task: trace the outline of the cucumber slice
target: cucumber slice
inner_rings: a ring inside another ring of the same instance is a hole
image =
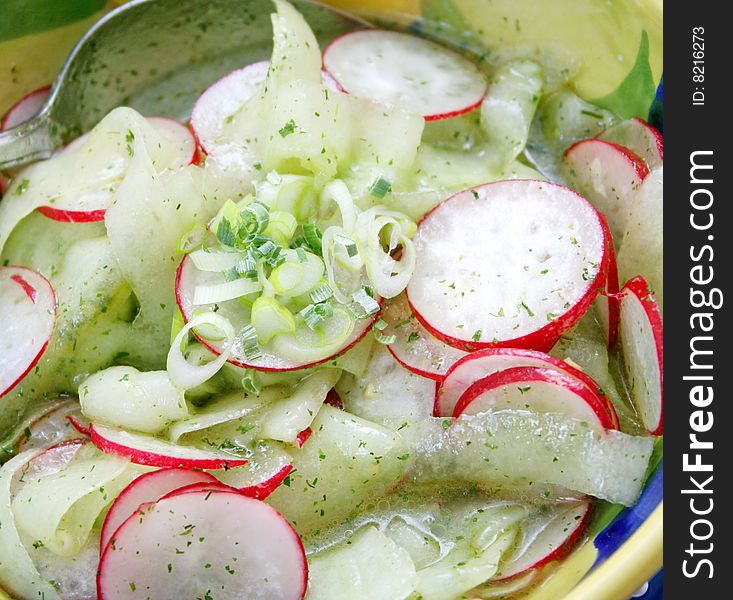
[[[362,600],[406,600],[414,592],[417,579],[414,564],[407,552],[374,526],[367,526],[353,535],[349,540],[309,558],[310,582],[308,600],[341,600],[345,598],[358,598]]]
[[[347,374],[339,382],[336,388],[347,411],[362,418],[378,422],[391,417],[403,417],[409,419],[419,419],[431,415],[436,386],[436,381],[413,374],[404,368],[390,353],[385,346],[376,343],[364,374],[358,377]]]
[[[381,496],[402,477],[407,466],[405,458],[406,448],[400,436],[393,431],[324,404],[313,423],[311,439],[300,449],[292,449],[293,470],[289,476],[289,484],[281,486],[268,498],[268,502],[283,514],[304,536],[315,535],[355,511],[370,499]],[[340,489],[344,493],[334,493]]]
[[[387,104],[402,105],[422,115],[428,121],[458,116],[478,107],[486,94],[487,81],[476,65],[456,52],[424,39],[409,34],[383,30],[364,30],[345,34],[333,41],[323,52],[323,63],[325,68],[348,93]]]
[[[618,256],[618,268],[621,281],[626,281],[637,275],[642,275],[652,289],[661,309],[663,305],[663,169],[659,168],[651,172],[642,183],[635,196],[620,245]]]

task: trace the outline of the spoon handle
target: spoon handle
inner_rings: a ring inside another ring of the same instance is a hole
[[[56,147],[53,131],[53,122],[48,113],[41,113],[16,127],[0,133],[0,168],[7,168],[17,166],[38,159],[48,158]]]

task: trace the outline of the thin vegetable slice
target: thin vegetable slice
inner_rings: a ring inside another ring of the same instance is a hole
[[[206,594],[224,598],[266,598],[270,600],[297,600],[305,596],[308,568],[302,545],[296,533],[283,517],[265,503],[232,492],[203,490],[175,495],[152,504],[144,505],[117,530],[114,543],[109,544],[102,555],[97,583],[100,600],[136,599],[141,597],[162,598],[196,598]]]
[[[616,144],[599,139],[587,139],[572,145],[563,156],[563,174],[570,186],[586,198],[592,205],[606,216],[612,234],[617,246],[623,235],[633,204],[636,192],[649,171],[642,159],[629,150]]]
[[[18,426],[12,436],[5,439],[3,445],[7,447],[15,447],[18,451],[33,448],[48,448],[64,441],[77,438],[77,434],[70,425],[68,419],[69,415],[79,415],[79,403],[73,399],[63,399],[41,406],[39,411],[28,411],[27,417]]]
[[[53,586],[41,576],[24,546],[16,526],[12,508],[11,483],[14,477],[24,469],[32,459],[41,453],[41,449],[32,449],[18,455],[0,467],[0,522],[2,526],[0,530],[0,582],[4,588],[19,598],[45,598],[45,600],[62,600]]]
[[[228,468],[245,464],[247,460],[235,456],[203,450],[187,446],[176,445],[159,438],[125,431],[101,425],[92,424],[90,428],[91,440],[100,449],[106,453],[118,455],[128,458],[135,464],[159,467],[169,467],[193,469],[217,469]]]
[[[0,122],[0,131],[4,131],[15,127],[23,123],[28,120],[39,112],[49,94],[51,86],[46,85],[27,94],[8,110]]]
[[[260,443],[247,465],[223,471],[217,471],[216,476],[218,480],[225,484],[235,488],[242,494],[262,501],[275,491],[287,478],[293,469],[292,458],[289,453],[278,446]]]
[[[348,93],[387,104],[402,105],[422,115],[428,121],[458,116],[478,107],[487,92],[487,81],[476,65],[456,52],[424,39],[410,34],[383,30],[363,30],[345,34],[335,40],[323,51],[323,66]]]
[[[304,323],[300,324],[294,333],[277,335],[268,343],[257,347],[257,352],[248,352],[248,337],[241,334],[252,328],[249,311],[237,300],[214,304],[195,305],[193,296],[198,285],[210,283],[218,275],[196,269],[189,254],[182,261],[177,272],[176,285],[176,301],[187,325],[195,318],[196,310],[216,311],[217,316],[228,319],[238,334],[231,346],[231,356],[220,341],[205,338],[194,328],[193,333],[201,343],[218,356],[225,352],[227,361],[237,366],[265,371],[285,371],[301,369],[317,365],[345,352],[359,342],[367,333],[376,319],[376,315],[357,320],[347,307],[336,305],[331,317],[326,318],[322,325],[312,330]]]
[[[236,130],[232,124],[238,113],[246,102],[261,93],[267,76],[270,63],[266,60],[251,64],[231,72],[208,87],[196,101],[191,112],[190,123],[197,142],[205,153],[218,144],[223,144],[226,140],[236,136]],[[339,85],[325,70],[322,74],[324,87],[334,91],[342,91]]]
[[[570,551],[583,532],[591,513],[591,505],[587,501],[567,506],[561,505],[557,508],[552,509],[552,517],[548,519],[541,517],[529,522],[521,530],[520,538],[513,553],[508,556],[501,566],[496,577],[497,581],[506,580],[542,566],[550,562],[561,558]]]
[[[466,356],[451,367],[437,390],[434,412],[435,416],[449,417],[454,414],[459,399],[473,384],[481,379],[503,370],[521,367],[533,367],[557,371],[571,377],[586,387],[593,394],[600,395],[599,386],[593,379],[575,367],[548,354],[532,350],[508,348],[479,350]],[[602,403],[605,416],[603,420],[609,419],[613,428],[618,428],[618,419],[611,403],[603,397]]]
[[[571,328],[589,308],[606,278],[606,235],[597,211],[580,196],[567,188],[546,182],[527,180],[514,180],[490,183],[458,193],[445,201],[423,218],[414,237],[417,259],[415,271],[407,289],[407,298],[416,317],[427,330],[445,342],[465,350],[493,347],[511,347],[549,350],[563,332]]]
[[[100,542],[100,554],[105,549],[117,530],[137,509],[141,504],[156,501],[173,490],[196,483],[216,483],[217,479],[208,473],[186,469],[174,468],[165,468],[140,475],[121,491],[111,506],[105,518],[102,528]]]
[[[373,525],[369,525],[341,544],[317,554],[310,559],[311,579],[308,596],[309,600],[341,600],[345,598],[358,598],[362,600],[405,600],[414,592],[417,581],[415,566],[407,551],[399,546]]]
[[[663,166],[663,139],[659,131],[640,118],[633,118],[615,124],[600,134],[599,138],[619,145],[629,149],[643,160],[650,171]]]
[[[627,386],[637,412],[648,431],[655,435],[663,435],[663,329],[661,315],[654,296],[645,280],[639,276],[627,282],[620,293],[620,321],[619,340]]]
[[[560,413],[583,422],[598,430],[611,429],[614,425],[607,413],[608,404],[598,394],[576,378],[556,370],[536,367],[515,367],[495,372],[473,383],[460,397],[455,407],[453,416],[458,417],[464,414],[474,415],[490,410],[528,410],[539,412]]]
[[[38,361],[47,347],[54,328],[56,313],[56,299],[54,290],[46,278],[36,271],[23,267],[0,267],[0,312],[3,316],[3,334],[0,341],[0,398],[6,394],[22,380]]]
[[[466,355],[465,351],[449,346],[434,336],[423,327],[412,312],[405,296],[401,295],[387,303],[381,317],[387,324],[382,333],[386,336],[395,336],[395,341],[387,346],[388,350],[400,364],[410,371],[420,376],[438,381],[442,380],[451,366]]]

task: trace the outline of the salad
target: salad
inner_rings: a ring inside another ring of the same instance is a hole
[[[147,599],[438,600],[518,597],[550,578],[555,565],[597,527],[603,507],[633,505],[641,492],[663,430],[661,307],[662,142],[659,133],[641,119],[624,119],[573,94],[570,72],[522,58],[487,64],[411,33],[368,28],[342,35],[321,50],[305,19],[285,0],[274,0],[272,57],[236,70],[206,89],[192,108],[188,125],[119,107],[49,159],[12,174],[0,205],[0,463],[0,586],[19,600]],[[11,111],[21,115],[35,95]]]

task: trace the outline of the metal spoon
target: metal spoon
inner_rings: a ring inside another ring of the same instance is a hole
[[[233,69],[268,57],[272,49],[270,15],[274,10],[271,0],[134,0],[111,12],[93,26],[75,46],[58,76],[44,105],[36,116],[16,127],[0,134],[0,168],[16,166],[30,161],[49,157],[55,148],[94,126],[112,108],[122,105],[130,106],[147,115],[160,115],[186,120],[194,99],[217,79]],[[304,15],[322,45],[344,32],[363,27],[365,23],[331,8],[305,0],[291,0],[296,8]]]

